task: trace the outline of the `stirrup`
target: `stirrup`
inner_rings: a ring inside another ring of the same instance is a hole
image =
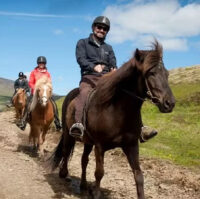
[[[84,131],[84,127],[82,123],[74,123],[71,127],[69,131],[69,135],[70,135],[75,138],[79,138],[82,139],[83,137]],[[77,132],[78,129],[78,132],[81,132],[79,133],[77,133]]]
[[[7,104],[5,105],[9,108],[13,107],[13,104]]]
[[[143,143],[147,141],[157,135],[158,132],[154,129],[151,128],[147,126],[143,126],[141,127],[140,142]]]
[[[25,121],[21,121],[21,122],[16,124],[20,129],[24,131],[26,127],[26,122]]]

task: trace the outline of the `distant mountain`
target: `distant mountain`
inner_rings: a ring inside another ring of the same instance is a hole
[[[14,91],[14,81],[12,80],[7,79],[3,78],[0,78],[0,96],[8,96],[8,97],[13,95]]]

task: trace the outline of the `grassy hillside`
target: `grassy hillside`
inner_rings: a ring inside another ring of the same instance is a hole
[[[143,156],[147,156],[161,158],[173,161],[175,163],[182,165],[188,166],[192,166],[200,169],[200,66],[193,66],[195,67],[190,67],[175,69],[170,72],[169,81],[174,94],[176,99],[176,105],[173,112],[168,114],[160,113],[157,107],[149,102],[145,102],[142,109],[142,116],[144,124],[156,128],[160,133],[153,139],[147,142],[140,145],[140,152]],[[64,97],[57,101],[60,112],[61,108]]]
[[[13,89],[14,83],[14,81],[2,78],[0,78],[0,96],[12,96],[12,95],[14,91],[14,87]]]
[[[0,78],[0,110],[3,110],[5,108],[5,104],[10,100],[10,98],[12,95],[14,91],[13,84],[14,86],[14,81],[2,78]]]

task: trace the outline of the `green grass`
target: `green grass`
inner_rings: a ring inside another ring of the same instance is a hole
[[[62,104],[64,100],[65,97],[62,97],[57,100],[56,101],[56,102],[58,109],[59,113],[59,117],[61,120],[62,112]]]
[[[160,133],[152,140],[140,145],[140,150],[142,155],[146,155],[170,160],[178,164],[186,166],[192,166],[200,168],[200,103],[198,99],[200,88],[195,84],[184,84],[180,85],[172,86],[173,91],[177,101],[176,105],[172,113],[165,114],[159,112],[158,108],[148,102],[143,105],[142,112],[143,121],[145,125],[149,125],[156,128]]]
[[[179,84],[171,86],[177,102],[175,107],[172,113],[160,113],[157,107],[148,102],[145,102],[142,108],[142,113],[143,123],[157,129],[159,133],[156,137],[149,141],[140,145],[140,152],[142,156],[154,157],[164,159],[170,160],[177,164],[200,169],[200,88],[199,83],[188,83],[186,84]],[[64,98],[64,97],[57,100],[57,105],[61,114],[61,108]]]
[[[6,102],[7,104],[10,100],[10,97],[8,96],[1,96],[0,94],[0,110],[3,110],[5,108]]]

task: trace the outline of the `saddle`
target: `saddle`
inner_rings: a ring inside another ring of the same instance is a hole
[[[87,116],[86,118],[88,110],[90,102],[96,91],[95,87],[94,89],[91,90],[88,94],[86,102],[83,109],[83,113],[82,122],[85,128],[86,131],[87,128],[87,124],[86,126],[87,122]]]
[[[85,104],[83,108],[83,113],[81,121],[83,123],[74,123],[71,127],[69,131],[69,134],[73,137],[80,141],[82,141],[84,133],[85,132],[87,131],[87,117],[86,118],[90,102],[96,90],[97,89],[93,89],[88,93]],[[78,129],[79,130],[78,134],[76,131],[74,132],[75,129]],[[87,132],[87,135],[90,137],[89,133]]]

